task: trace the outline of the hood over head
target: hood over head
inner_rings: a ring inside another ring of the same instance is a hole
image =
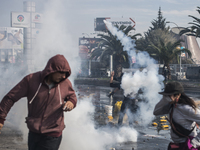
[[[68,62],[64,56],[59,54],[58,54],[54,56],[49,59],[49,61],[48,61],[46,66],[42,72],[42,79],[43,81],[45,77],[52,73],[59,72],[66,72],[67,74],[66,73],[66,78],[68,78],[71,74],[71,69]]]

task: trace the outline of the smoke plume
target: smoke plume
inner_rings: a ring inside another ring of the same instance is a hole
[[[119,30],[115,27],[109,22],[105,20],[104,21],[104,22],[111,33],[116,36],[120,41],[124,47],[124,49],[129,55],[130,56],[136,60],[136,64],[135,62],[134,67],[135,71],[133,76],[132,73],[125,73],[123,77],[122,78],[122,82],[121,86],[124,91],[124,96],[131,95],[132,95],[133,98],[141,88],[143,94],[139,97],[145,101],[146,102],[140,103],[139,102],[140,108],[140,116],[139,120],[141,120],[143,125],[147,125],[153,118],[153,109],[155,105],[159,100],[162,97],[158,94],[159,90],[160,92],[164,86],[162,81],[164,80],[163,76],[158,74],[158,70],[159,68],[154,59],[150,57],[148,53],[146,52],[138,52],[137,54],[134,48],[134,42],[130,37],[126,36],[123,32]]]
[[[67,16],[65,10],[64,4],[69,3],[69,1],[59,0],[56,1],[52,0],[47,3],[43,12],[40,12],[43,14],[42,18],[43,22],[40,31],[40,33],[36,39],[36,43],[33,44],[32,61],[34,65],[33,72],[43,70],[49,58],[57,54],[63,54],[69,62],[73,74],[69,77],[73,84],[73,80],[76,76],[79,67],[81,62],[78,56],[78,50],[77,41],[72,41],[71,37],[70,32],[67,27],[70,22],[67,21]],[[112,129],[107,127],[96,129],[93,117],[91,114],[94,113],[94,107],[91,103],[90,98],[87,98],[82,100],[78,103],[76,108],[73,111],[65,113],[65,121],[66,127],[63,133],[63,141],[62,139],[60,150],[69,149],[77,150],[82,149],[92,150],[97,149],[106,149],[106,147],[118,142],[133,141],[137,142],[137,131],[133,129],[126,127],[119,129]],[[7,125],[21,131],[24,137],[24,142],[28,142],[27,141],[28,130],[25,123],[25,118],[27,115],[27,108],[26,100],[21,100],[17,102],[9,113],[8,118]],[[24,74],[16,78],[14,83],[19,82],[23,78]],[[9,85],[9,89],[11,89],[13,85]]]

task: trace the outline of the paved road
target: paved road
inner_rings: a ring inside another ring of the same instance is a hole
[[[27,149],[27,144],[23,142],[22,135],[19,131],[13,130],[10,128],[6,126],[4,126],[0,135],[0,150],[27,150],[28,148]]]
[[[146,135],[141,134],[138,136],[138,140],[137,142],[133,142],[129,141],[122,143],[120,143],[113,145],[108,146],[107,150],[109,150],[115,148],[115,150],[145,150],[167,150],[167,148],[169,141],[167,138],[163,138],[162,135],[159,137],[154,137]],[[3,129],[1,136],[0,134],[0,150],[27,150],[27,144],[22,142],[22,136],[20,133],[10,129],[6,127],[4,127],[4,131]],[[67,148],[66,150],[68,150]]]
[[[145,128],[140,126],[141,125],[135,125],[135,128],[139,133],[137,142],[133,142],[129,141],[121,143],[118,143],[114,145],[110,145],[106,148],[108,149],[115,148],[115,150],[141,150],[145,149],[152,150],[166,150],[169,142],[170,140],[169,134],[169,130],[163,131],[165,130],[161,130],[158,135],[156,128],[149,125],[149,126]],[[1,134],[0,135],[0,150],[27,150],[27,144],[22,141],[22,136],[20,132],[18,131],[13,130],[7,126],[4,126],[4,127]],[[104,105],[106,104],[110,104],[111,102],[109,98],[105,95],[110,91],[111,91],[111,88],[107,87],[89,86],[78,85],[76,89],[80,98],[83,96],[89,96],[93,95],[94,102],[94,106],[100,103]],[[118,100],[123,99],[123,98],[124,97],[119,94],[115,94]],[[195,96],[195,97],[199,97],[200,93],[197,92]],[[117,123],[115,122],[113,121],[113,123]],[[192,94],[193,96],[193,93],[189,93]]]
[[[115,150],[133,150],[134,147],[134,150],[166,150],[167,146],[168,146],[169,140],[168,134],[167,132],[163,133],[161,132],[158,136],[155,130],[154,136],[152,136],[152,134],[149,135],[145,133],[139,133],[138,140],[137,142],[133,142],[129,141],[123,143],[119,143],[114,145],[107,146],[107,149],[105,150],[110,150],[111,148],[115,148]],[[22,141],[22,137],[21,133],[10,129],[11,128],[5,127],[4,128],[1,134],[0,135],[0,150],[27,150],[27,144]],[[155,136],[156,134],[157,136],[157,137]],[[66,150],[68,150],[67,148]]]

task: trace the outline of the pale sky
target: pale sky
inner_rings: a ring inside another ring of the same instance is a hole
[[[198,5],[200,7],[200,0],[138,0],[78,0],[60,0],[63,7],[57,15],[59,17],[63,16],[63,22],[65,22],[68,32],[71,36],[74,42],[78,43],[78,37],[84,36],[81,33],[87,33],[90,37],[94,37],[91,33],[94,33],[94,19],[102,17],[121,18],[132,18],[136,23],[135,29],[136,29],[135,33],[140,33],[142,34],[147,31],[150,26],[153,19],[157,19],[159,7],[161,7],[162,14],[164,18],[168,21],[175,22],[178,26],[183,27],[189,26],[188,23],[194,20],[187,15],[192,15],[200,18],[200,16],[196,10]],[[0,0],[0,27],[10,27],[10,11],[19,12],[23,11],[23,0]],[[52,0],[32,0],[36,2],[36,12],[42,13],[47,5]],[[168,25],[171,27],[175,27],[175,25],[171,23]],[[59,0],[53,0],[55,2]],[[56,20],[56,18],[51,18]]]

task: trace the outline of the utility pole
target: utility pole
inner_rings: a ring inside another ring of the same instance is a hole
[[[182,78],[182,74],[181,65],[181,51],[180,53],[180,76],[179,74],[180,80]],[[166,23],[172,23],[176,25],[179,30],[179,34],[180,32],[181,31],[179,26],[174,22],[167,21]],[[180,44],[180,48],[181,50],[181,46]]]
[[[23,2],[23,6],[24,12],[26,12],[30,13],[30,26],[26,28],[23,29],[25,29],[24,32],[25,36],[24,43],[24,49],[26,57],[26,61],[28,69],[28,72],[32,72],[33,70],[34,65],[33,64],[33,40],[32,29],[35,28],[35,23],[32,22],[32,13],[36,12],[35,11],[35,2],[28,1],[24,1],[26,2]]]
[[[35,2],[29,1],[24,1],[23,4],[23,12],[11,12],[11,26],[14,27],[18,27],[23,28],[24,34],[24,44],[23,51],[25,63],[27,67],[27,70],[29,73],[33,71],[34,69],[33,56],[34,58],[33,48],[35,47],[33,47],[36,40],[36,34],[38,33],[34,32],[39,30],[36,28],[36,24],[39,23],[39,24],[42,23],[41,20],[41,16],[42,14],[35,12]]]
[[[112,74],[113,68],[113,55],[110,55],[110,76]]]

